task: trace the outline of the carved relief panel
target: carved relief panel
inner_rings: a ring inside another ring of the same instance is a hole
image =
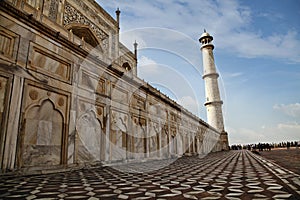
[[[57,18],[58,8],[60,0],[52,0],[50,1],[49,12],[49,16],[48,14],[49,19],[55,22]]]
[[[176,113],[170,112],[170,120],[174,122],[177,122],[177,117]]]
[[[117,85],[113,84],[112,87],[111,96],[112,100],[126,104],[128,103],[128,91],[127,91],[123,88],[122,88]]]
[[[32,7],[34,8],[38,8],[39,6],[40,0],[25,0],[25,4],[26,3]]]
[[[64,0],[43,0],[43,15],[48,17],[48,19],[52,21],[60,24],[62,23],[63,11]]]
[[[0,170],[2,167],[2,161],[5,142],[6,127],[7,119],[7,114],[9,106],[10,87],[10,83],[11,81],[9,77],[3,76],[0,73],[0,160],[1,164],[0,165]]]
[[[36,15],[40,9],[41,0],[23,0],[21,1],[22,3],[22,7],[23,11],[26,11],[24,12],[34,15],[32,16],[36,16]],[[18,0],[19,1],[20,3],[20,0]],[[17,3],[17,0],[16,1]]]
[[[96,76],[86,71],[82,71],[82,73],[80,79],[80,85],[83,86],[83,87],[93,91],[97,94],[102,95],[106,95],[107,93],[107,81],[105,78],[99,77]]]
[[[7,88],[8,83],[8,79],[9,78],[5,77],[0,76],[0,126],[2,131],[2,125],[4,118],[4,113],[5,107],[7,107],[9,106],[5,104],[8,102],[6,102],[8,90],[7,91],[8,86]]]
[[[72,78],[71,74],[72,70],[72,65],[71,61],[49,50],[35,44],[31,43],[30,47],[30,51],[28,61],[28,68],[51,77],[70,83]]]
[[[0,27],[0,57],[6,60],[13,61],[16,59],[16,54],[18,46],[17,44],[19,41],[19,36],[16,34],[6,29],[4,29],[1,25]]]
[[[174,136],[175,137],[177,133],[177,130],[175,125],[172,125],[170,128],[170,132],[171,136]]]
[[[159,115],[159,111],[160,105],[159,106],[158,102],[154,101],[155,102],[149,102],[148,111],[150,115]]]
[[[131,106],[134,108],[142,110],[145,110],[146,100],[140,96],[135,94],[133,96],[132,94],[131,102]]]

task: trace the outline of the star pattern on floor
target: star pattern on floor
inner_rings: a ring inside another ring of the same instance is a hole
[[[130,163],[112,166],[102,166],[60,173],[24,176],[18,176],[2,175],[0,182],[0,199],[88,199],[92,200],[105,199],[215,199],[300,199],[300,176],[270,161],[243,149],[242,151],[233,151],[212,153],[203,158],[196,156],[185,156],[178,159],[155,161],[140,163]]]

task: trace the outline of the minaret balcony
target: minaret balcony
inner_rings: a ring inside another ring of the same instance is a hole
[[[222,105],[223,103],[223,101],[221,100],[217,101],[208,101],[204,103],[205,106],[210,105]]]
[[[213,73],[208,73],[203,75],[202,78],[205,79],[207,77],[211,77],[218,78],[219,76],[219,74],[215,72],[211,72]]]

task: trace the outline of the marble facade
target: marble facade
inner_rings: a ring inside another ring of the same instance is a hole
[[[90,163],[98,163],[125,162],[152,159],[163,159],[182,156],[184,154],[204,154],[209,152],[223,150],[219,143],[220,133],[201,119],[195,116],[162,93],[137,77],[137,60],[136,55],[119,42],[119,22],[112,17],[93,0],[5,0],[0,2],[0,129],[0,166],[2,173],[18,170],[45,169],[52,169]]]

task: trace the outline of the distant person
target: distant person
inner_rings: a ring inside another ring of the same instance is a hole
[[[271,146],[268,142],[266,145],[266,149],[269,151],[271,151]]]
[[[291,144],[290,142],[287,142],[287,148],[289,151]]]

